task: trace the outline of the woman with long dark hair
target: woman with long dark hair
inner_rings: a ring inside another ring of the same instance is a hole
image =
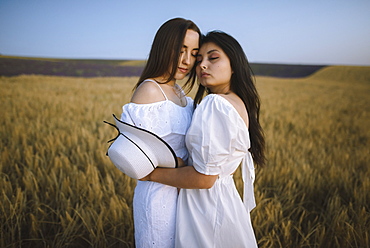
[[[135,87],[131,102],[123,106],[122,121],[150,131],[160,137],[170,145],[178,157],[185,161],[189,158],[185,143],[185,136],[191,121],[193,110],[193,100],[185,95],[183,89],[175,82],[189,76],[189,84],[195,79],[195,70],[194,66],[199,48],[200,30],[192,21],[181,18],[174,18],[164,23],[156,33],[146,65],[139,80]],[[178,192],[177,188],[154,182],[138,181],[134,194],[133,205],[135,236],[135,247],[174,247],[175,235],[176,212]]]
[[[189,166],[174,169],[164,168],[158,168],[141,180],[149,180],[181,188],[179,198],[177,215],[176,236],[176,247],[256,247],[257,245],[250,217],[250,212],[255,206],[253,183],[254,179],[254,164],[259,165],[265,164],[264,146],[264,136],[259,121],[260,100],[253,79],[247,58],[241,46],[234,38],[227,34],[219,31],[214,31],[207,34],[202,40],[202,44],[197,57],[196,73],[200,83],[198,91],[194,100],[196,105],[191,125],[186,135],[186,145],[189,152]],[[242,176],[244,183],[244,191],[243,202],[240,197],[234,183],[233,174],[241,163],[242,167]]]

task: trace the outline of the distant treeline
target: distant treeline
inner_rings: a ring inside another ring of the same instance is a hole
[[[72,77],[123,77],[138,76],[142,72],[143,66],[123,66],[106,61],[107,62],[95,60],[90,62],[87,60],[54,60],[28,59],[6,58],[0,58],[0,76],[15,76],[24,74],[28,75],[32,74],[39,75],[71,76]]]
[[[269,64],[255,63],[251,63],[251,67],[254,74],[260,76],[280,77],[285,78],[296,78],[305,77],[310,75],[321,69],[327,66],[323,65],[304,65],[282,64]]]
[[[140,76],[146,61],[137,61],[139,62],[124,60],[90,60],[68,59],[50,59],[28,58],[6,57],[0,57],[0,76],[15,76],[24,74],[28,75],[32,74],[39,75],[71,76],[72,77],[123,77]],[[320,65],[299,65],[251,63],[252,70],[255,75],[276,77],[291,78],[306,77],[326,66]]]

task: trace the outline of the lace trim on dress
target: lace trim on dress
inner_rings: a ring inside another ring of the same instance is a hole
[[[187,107],[182,107],[176,104],[169,100],[163,101],[158,102],[150,104],[141,104],[129,103],[123,106],[123,111],[121,116],[121,120],[155,133],[161,137],[162,137],[171,133],[175,133],[185,135],[191,121],[193,112],[192,101],[193,101],[190,97],[186,97],[187,101]]]

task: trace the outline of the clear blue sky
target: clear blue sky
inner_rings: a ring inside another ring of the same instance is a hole
[[[181,1],[171,0],[14,0],[0,0],[0,53],[6,55],[63,58],[131,59],[146,59],[155,33],[161,24],[174,17],[182,17],[193,20],[200,27],[202,32],[218,29],[226,32],[238,39],[251,62],[301,64],[321,64],[370,65],[370,0],[237,0],[196,0]]]

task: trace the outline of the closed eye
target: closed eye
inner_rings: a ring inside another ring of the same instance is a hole
[[[191,53],[192,56],[196,58],[197,58],[199,50],[200,49],[193,49]]]
[[[202,62],[202,56],[198,54],[196,56],[196,64],[200,64],[198,63]]]

